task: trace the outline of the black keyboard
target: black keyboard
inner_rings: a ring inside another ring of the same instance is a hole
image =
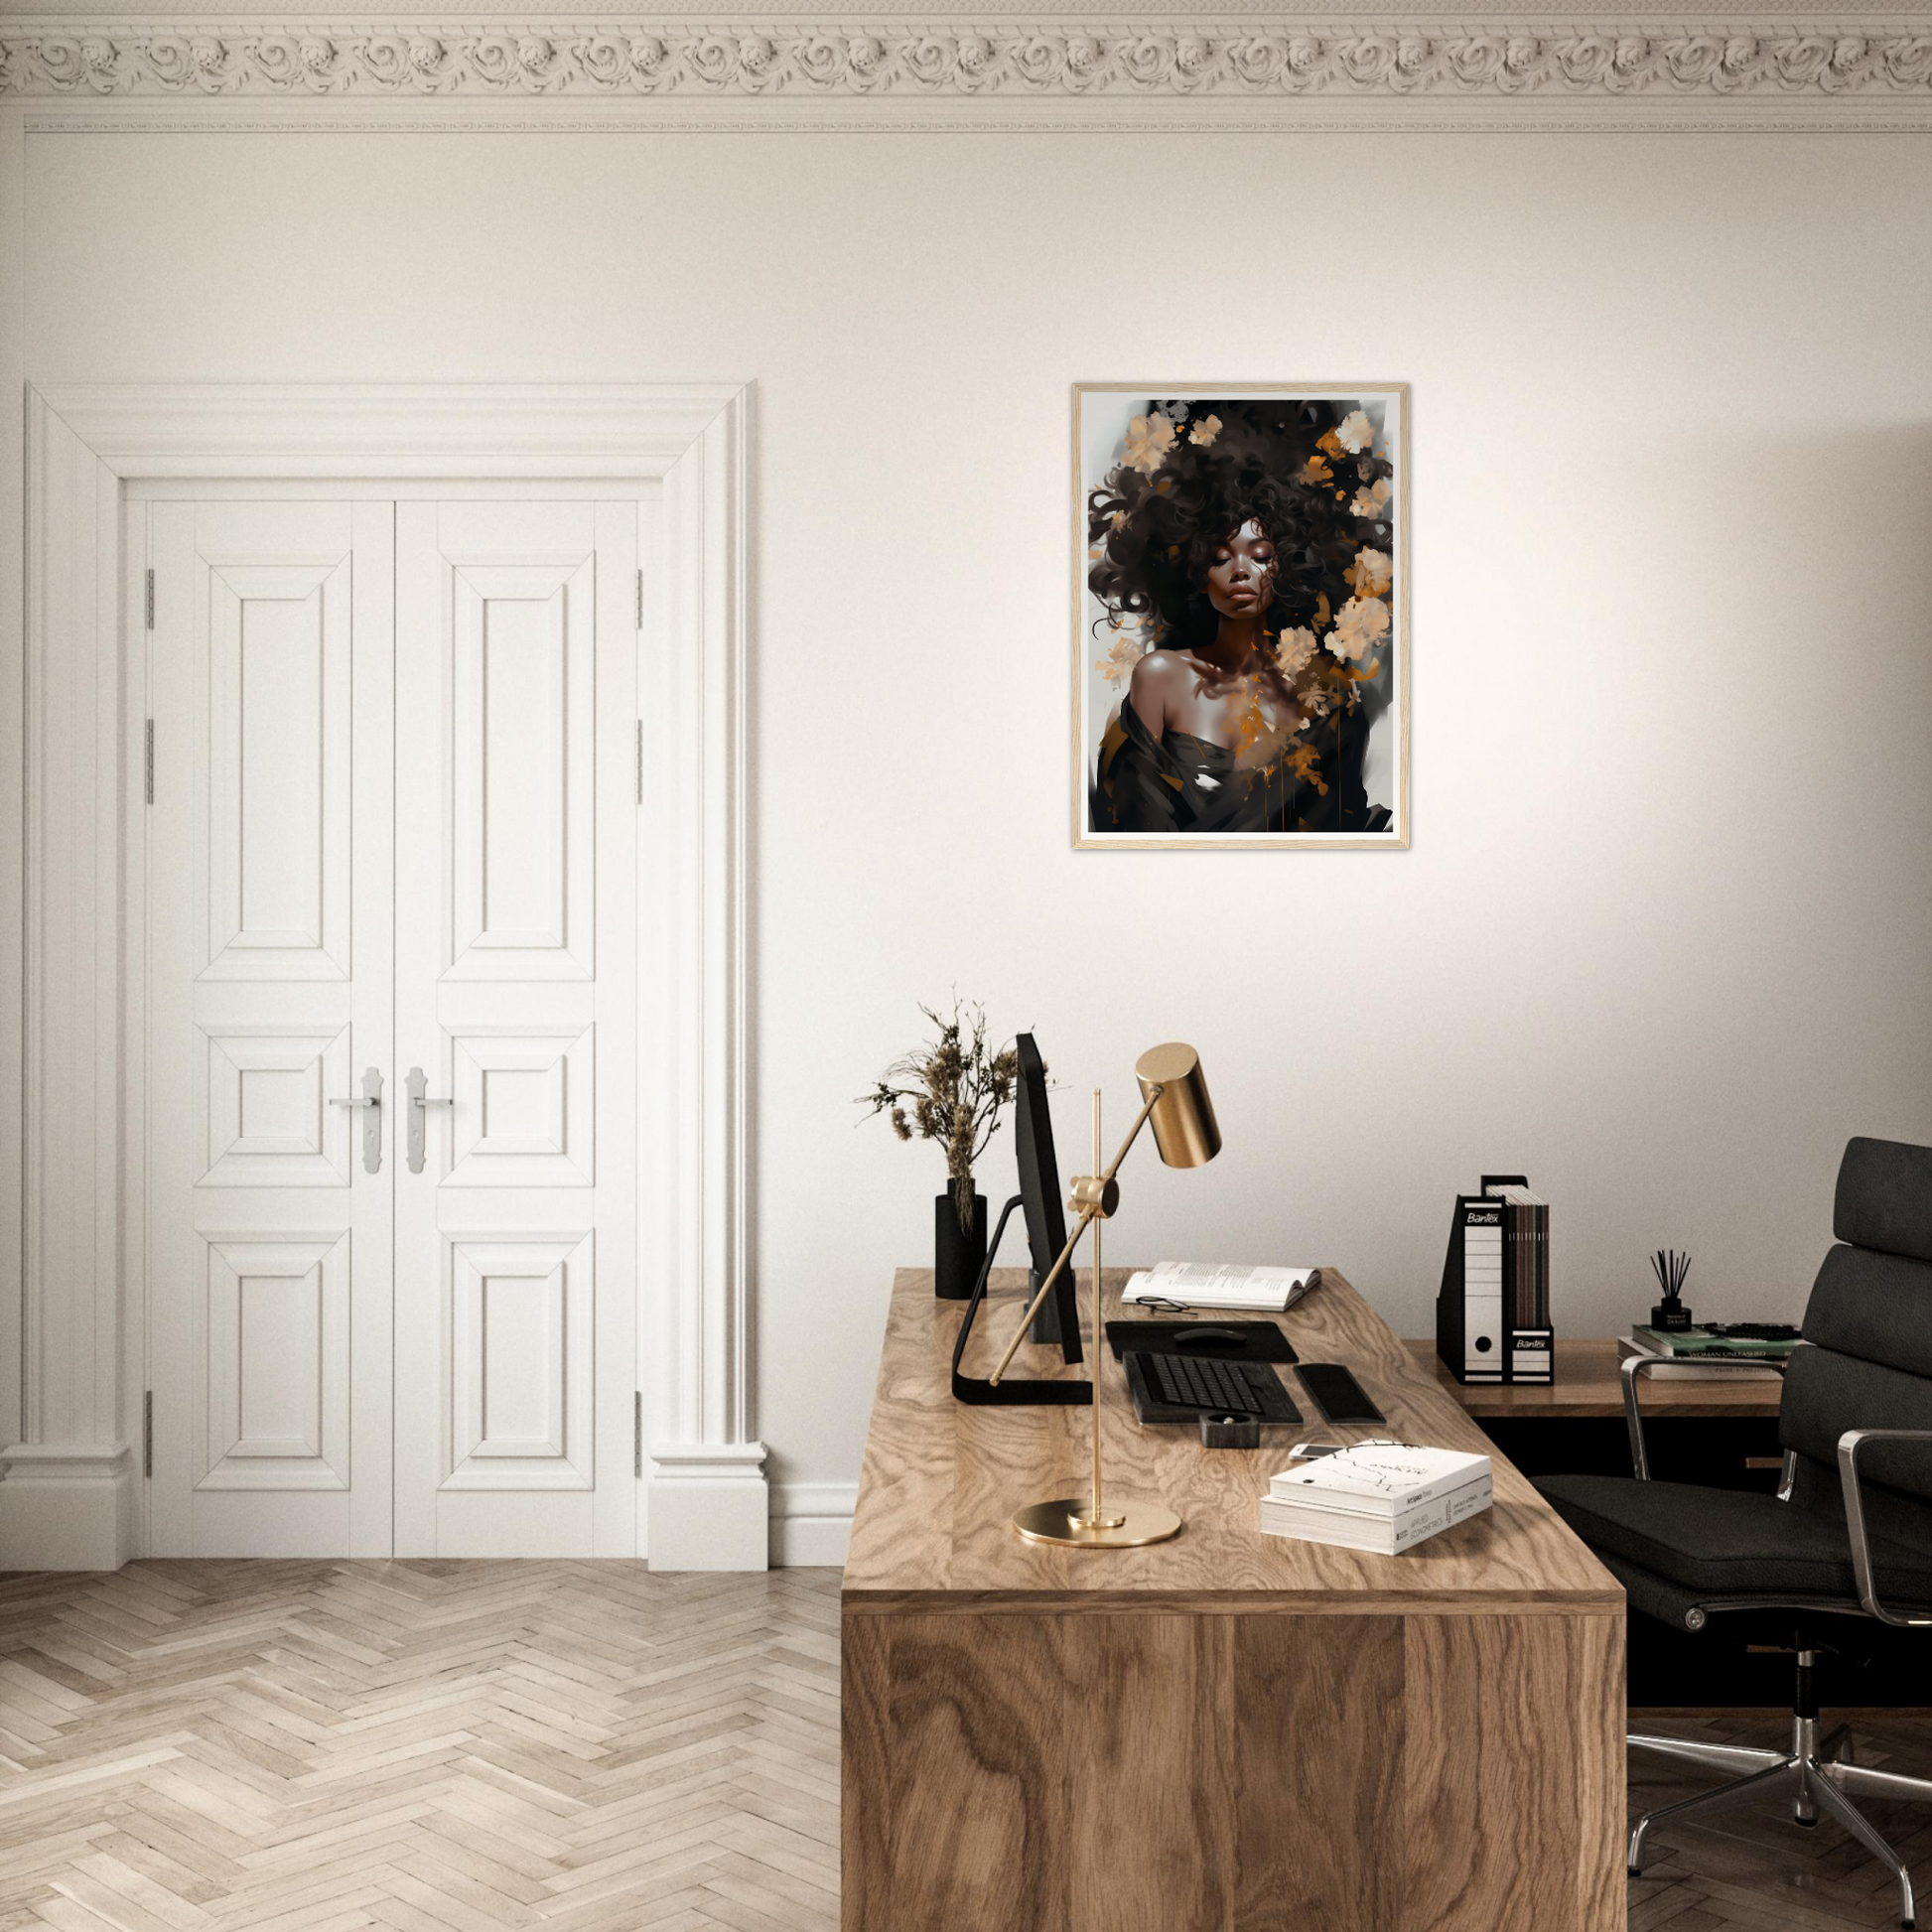
[[[1131,1351],[1124,1358],[1129,1367],[1130,1384],[1144,1390],[1150,1405],[1189,1413],[1243,1416],[1270,1423],[1299,1423],[1304,1419],[1274,1369],[1265,1363],[1230,1361]],[[1143,1420],[1172,1420],[1151,1414],[1143,1412]]]

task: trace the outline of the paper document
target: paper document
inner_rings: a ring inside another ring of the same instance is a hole
[[[1152,1270],[1134,1272],[1122,1294],[1126,1305],[1169,1303],[1184,1308],[1212,1308],[1280,1313],[1320,1282],[1318,1269],[1163,1262]]]

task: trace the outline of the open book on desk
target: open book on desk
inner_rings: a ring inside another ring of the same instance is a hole
[[[1284,1312],[1320,1282],[1319,1269],[1163,1262],[1153,1269],[1133,1273],[1122,1294],[1123,1305],[1186,1309],[1223,1309],[1275,1313]]]

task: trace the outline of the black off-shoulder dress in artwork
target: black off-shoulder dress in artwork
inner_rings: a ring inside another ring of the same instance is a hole
[[[1090,796],[1091,830],[1157,836],[1373,832],[1387,828],[1387,809],[1368,805],[1362,776],[1368,727],[1359,711],[1337,714],[1318,724],[1307,739],[1315,755],[1311,775],[1303,778],[1281,757],[1258,767],[1238,768],[1232,751],[1170,728],[1158,743],[1132,704],[1122,704],[1118,719],[1107,728]]]

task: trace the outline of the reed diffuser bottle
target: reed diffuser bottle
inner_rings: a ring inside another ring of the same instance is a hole
[[[1663,1292],[1663,1298],[1652,1310],[1650,1327],[1665,1332],[1681,1332],[1694,1326],[1692,1311],[1681,1302],[1681,1291],[1689,1270],[1691,1256],[1674,1250],[1659,1250],[1650,1258],[1653,1271]]]

